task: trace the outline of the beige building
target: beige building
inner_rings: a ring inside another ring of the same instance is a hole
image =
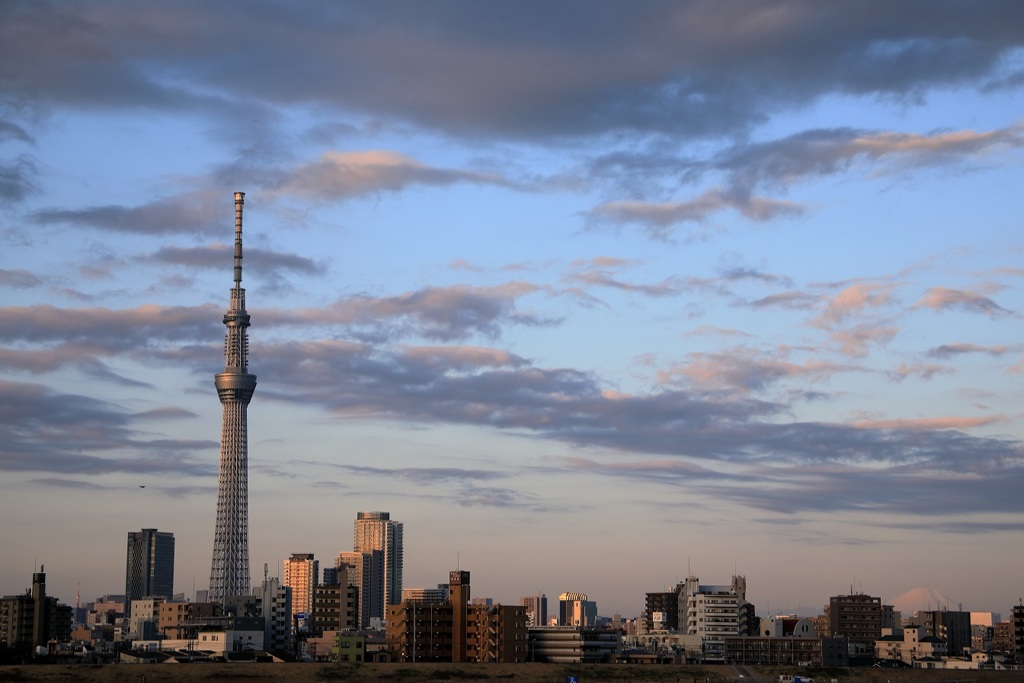
[[[315,589],[319,582],[319,564],[312,553],[296,553],[284,562],[282,585],[286,586],[291,588],[291,619],[293,626],[299,615],[305,615],[306,620],[310,618],[313,612]]]
[[[875,643],[875,655],[877,659],[893,661],[900,661],[913,667],[920,660],[940,660],[946,656],[947,650],[945,641],[937,637],[927,635],[926,629],[922,626],[909,626],[901,630],[885,629],[879,639]]]
[[[213,603],[163,602],[158,609],[158,631],[161,637],[172,639],[182,639],[187,637],[188,627],[197,620],[222,616],[221,605]]]
[[[684,641],[687,659],[716,662],[725,660],[725,639],[730,636],[747,635],[749,630],[748,617],[750,613],[745,595],[746,581],[744,576],[733,576],[730,585],[701,584],[697,577],[690,576],[683,583],[679,595],[678,613],[679,629],[684,635]]]
[[[353,551],[370,554],[370,590],[361,597],[368,605],[369,619],[384,618],[386,605],[400,603],[403,585],[404,551],[404,524],[390,519],[390,512],[370,511],[358,512],[354,525]]]
[[[373,554],[353,551],[343,551],[336,556],[335,567],[340,571],[343,567],[347,574],[348,584],[358,589],[360,607],[359,628],[368,629],[370,625],[370,601],[373,593],[372,576],[372,566]]]

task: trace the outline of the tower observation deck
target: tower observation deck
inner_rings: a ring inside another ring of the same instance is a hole
[[[256,387],[256,376],[248,372],[248,346],[247,329],[250,325],[250,318],[245,309],[245,290],[241,287],[242,273],[242,219],[244,192],[235,192],[234,286],[230,291],[229,307],[222,320],[226,327],[224,372],[215,375],[215,385],[223,408],[216,522],[209,592],[209,599],[218,603],[231,596],[248,595],[250,588],[248,541],[247,432],[247,408]]]

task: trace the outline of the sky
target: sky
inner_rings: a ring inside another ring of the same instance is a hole
[[[145,2],[10,0],[0,4],[0,461],[0,594],[19,593],[45,565],[49,591],[68,603],[123,591],[127,532],[150,527],[176,534],[175,589],[189,594],[208,585],[214,527],[221,412],[212,379],[224,366],[222,318],[232,283],[233,192],[245,191],[243,284],[250,316],[250,369],[259,380],[249,411],[250,558],[254,584],[294,552],[313,552],[324,567],[351,546],[356,511],[381,509],[405,524],[405,587],[435,586],[457,567],[471,572],[473,594],[509,604],[534,593],[586,592],[602,614],[638,615],[646,592],[665,591],[690,574],[715,585],[742,573],[758,613],[818,614],[829,596],[861,591],[890,601],[915,587],[937,592],[951,607],[1008,612],[1021,594],[1024,520],[1024,4],[1017,2],[609,1],[483,3],[467,0]]]

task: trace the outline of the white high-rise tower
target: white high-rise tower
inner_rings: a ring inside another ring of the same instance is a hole
[[[256,376],[248,373],[248,348],[247,329],[250,325],[250,318],[245,309],[245,290],[241,287],[242,271],[242,216],[244,193],[235,192],[234,286],[230,291],[230,305],[222,320],[227,328],[225,342],[225,370],[215,376],[215,384],[223,410],[216,524],[209,592],[209,599],[218,603],[231,596],[248,595],[250,588],[248,541],[247,445],[247,408],[256,387]]]
[[[388,512],[372,511],[358,512],[354,527],[354,551],[371,554],[371,594],[365,598],[369,606],[369,618],[384,618],[387,605],[400,603],[403,584],[403,524],[392,520]]]

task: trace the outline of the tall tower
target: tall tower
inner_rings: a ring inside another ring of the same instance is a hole
[[[403,523],[391,520],[389,512],[358,512],[354,527],[354,551],[371,554],[371,591],[367,598],[370,618],[384,618],[386,614],[386,606],[400,603],[403,584]]]
[[[169,600],[173,594],[175,543],[174,535],[170,532],[161,532],[156,529],[143,529],[138,532],[129,532],[127,539],[125,600],[125,615],[130,617],[131,601],[149,597],[162,597]]]
[[[229,597],[249,594],[250,585],[248,542],[247,433],[247,408],[256,387],[256,376],[248,373],[248,348],[247,329],[250,325],[250,318],[245,309],[245,290],[241,287],[242,271],[242,217],[244,192],[235,192],[234,286],[230,291],[230,305],[222,320],[226,327],[224,372],[215,375],[215,384],[223,410],[216,524],[209,592],[209,601],[220,602]]]

